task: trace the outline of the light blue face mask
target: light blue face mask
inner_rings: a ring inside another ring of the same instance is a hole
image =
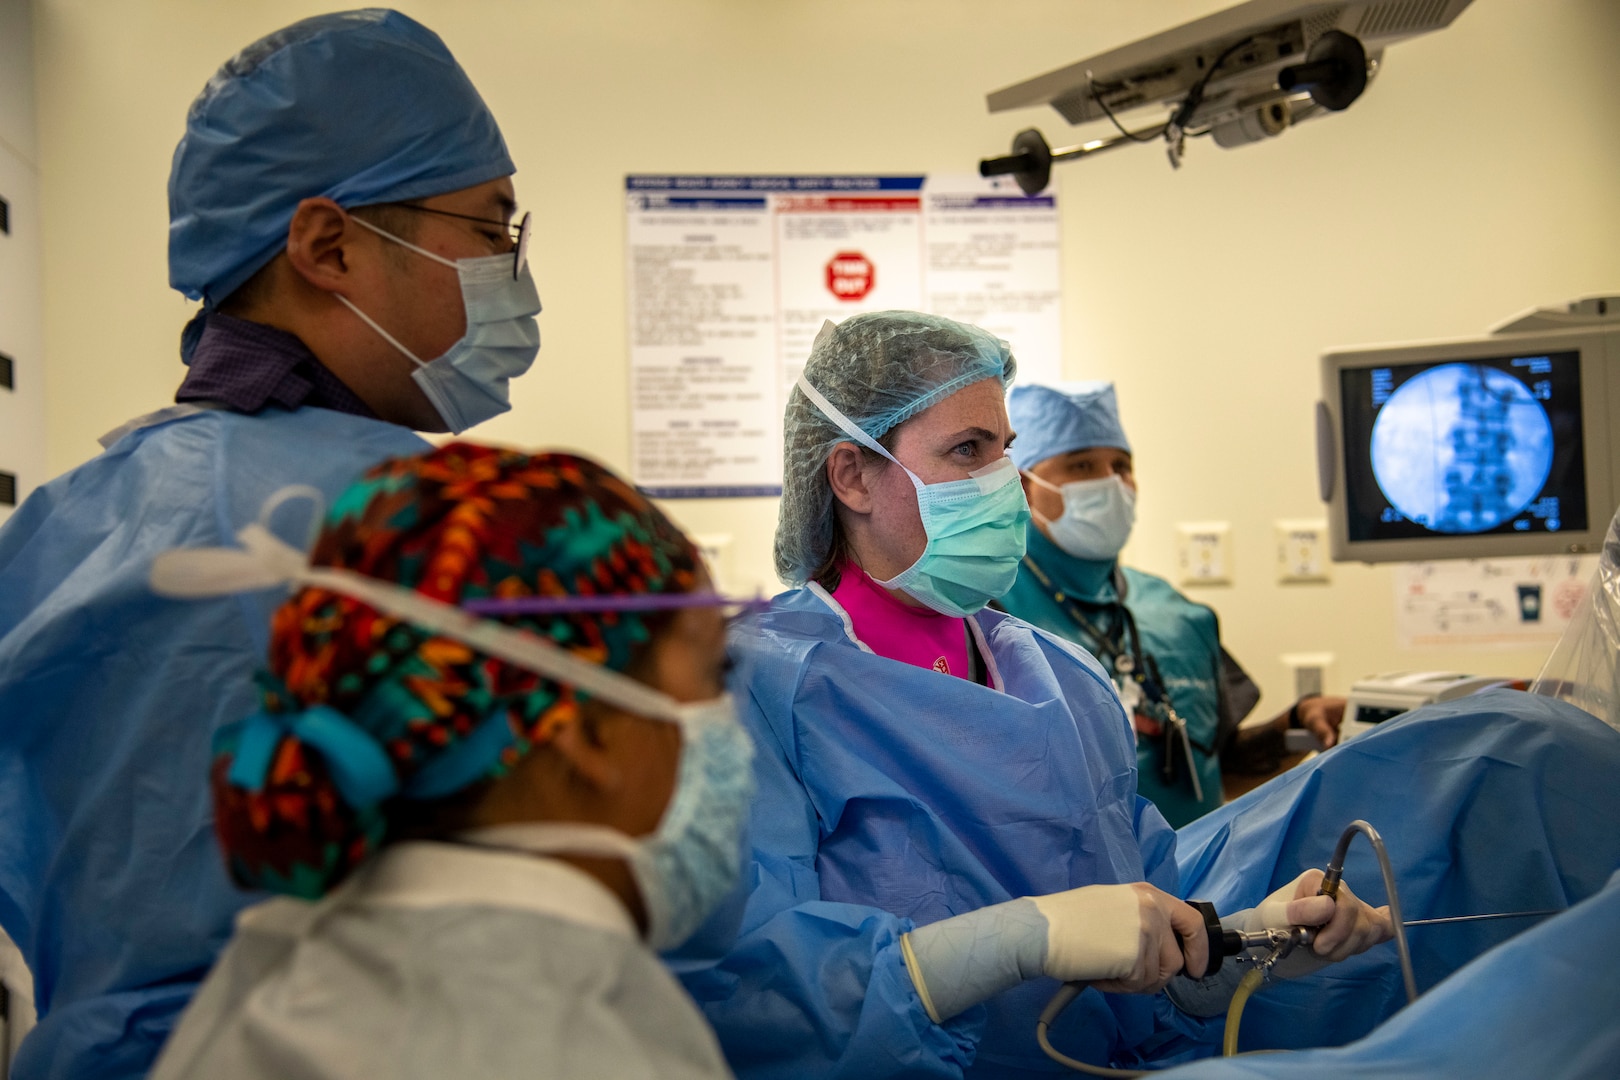
[[[491,826],[462,834],[467,843],[547,854],[591,854],[625,859],[640,892],[648,919],[647,943],[654,951],[668,951],[685,943],[735,888],[740,874],[741,841],[753,794],[752,741],[736,718],[734,700],[729,693],[712,701],[682,706],[662,718],[681,724],[683,744],[674,792],[654,833],[634,838],[602,826],[537,822]]]
[[[410,250],[457,270],[466,317],[466,332],[448,351],[431,361],[423,361],[341,294],[333,294],[363,321],[416,365],[412,377],[452,433],[458,434],[510,409],[509,380],[528,372],[539,350],[540,336],[535,316],[543,309],[526,261],[514,277],[514,255],[452,260],[405,241],[358,217],[350,217],[358,224]]]
[[[901,590],[934,610],[953,617],[967,617],[1010,590],[1026,548],[1026,532],[1030,514],[1014,461],[1006,456],[960,480],[928,485],[834,406],[801,375],[797,385],[824,414],[855,441],[889,459],[906,472],[916,488],[920,516],[928,541],[920,557],[900,575],[877,583],[885,588]]]
[[[729,694],[713,703],[703,715],[695,712],[682,721],[684,742],[674,794],[654,835],[637,840],[637,850],[628,857],[631,869],[640,889],[649,916],[648,944],[656,951],[670,950],[686,942],[736,885],[740,874],[741,841],[753,796],[752,743],[736,716],[734,703]]]
[[[1060,494],[1064,512],[1055,519],[1040,519],[1049,537],[1064,552],[1079,559],[1091,561],[1110,561],[1116,558],[1130,536],[1135,520],[1135,492],[1116,475],[1091,480],[1077,481],[1057,485],[1031,473],[1025,473],[1033,483]]]

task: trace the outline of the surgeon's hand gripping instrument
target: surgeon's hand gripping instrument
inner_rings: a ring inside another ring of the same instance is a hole
[[[1226,956],[1238,963],[1254,965],[1239,983],[1228,1009],[1223,1047],[1224,1056],[1236,1055],[1241,1014],[1248,998],[1259,986],[1272,978],[1274,966],[1300,948],[1309,948],[1315,940],[1316,929],[1302,926],[1270,927],[1251,931],[1223,928],[1214,904],[1205,901],[1187,901],[1201,914],[1208,939],[1208,960],[1203,979],[1218,973]],[[1405,930],[1411,927],[1518,918],[1532,918],[1558,914],[1560,909],[1476,914],[1403,921],[1392,869],[1381,835],[1367,821],[1356,819],[1342,831],[1317,892],[1337,900],[1348,848],[1357,833],[1365,835],[1374,849],[1385,884],[1392,927],[1409,1004],[1418,996]],[[1049,1028],[1086,987],[1083,983],[1070,983],[1061,987],[1041,1013],[1036,1026],[1037,1042],[1049,1057],[1075,1071],[1103,1077],[1143,1077],[1157,1070],[1120,1069],[1098,1066],[1063,1055],[1050,1044]]]

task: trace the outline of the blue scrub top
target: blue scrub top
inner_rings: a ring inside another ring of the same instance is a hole
[[[155,555],[176,547],[235,545],[235,531],[256,520],[264,500],[287,484],[313,485],[330,500],[381,459],[422,452],[428,444],[401,427],[321,408],[269,409],[256,416],[209,410],[181,416],[125,434],[102,455],[35,491],[0,531],[0,867],[0,923],[22,950],[34,977],[40,1023],[23,1042],[13,1074],[17,1079],[143,1077],[175,1019],[229,935],[236,910],[259,897],[231,884],[214,839],[208,780],[213,732],[257,707],[252,675],[267,656],[270,613],[285,595],[281,590],[195,601],[158,598],[146,580]]]

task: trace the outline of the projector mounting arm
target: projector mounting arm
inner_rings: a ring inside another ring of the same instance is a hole
[[[1035,194],[1047,188],[1053,163],[1091,156],[1133,142],[1150,142],[1163,137],[1172,167],[1180,167],[1185,137],[1214,134],[1218,144],[1229,148],[1272,136],[1317,110],[1343,111],[1360,97],[1377,68],[1378,59],[1369,60],[1364,46],[1355,36],[1333,29],[1316,38],[1303,62],[1279,69],[1272,91],[1251,104],[1241,117],[1221,123],[1196,123],[1206,88],[1226,58],[1252,42],[1246,38],[1229,47],[1190,89],[1164,123],[1133,131],[1120,124],[1087,73],[1087,93],[1120,130],[1113,135],[1054,150],[1037,128],[1019,131],[1008,155],[981,160],[978,170],[983,177],[1011,175],[1026,194]]]

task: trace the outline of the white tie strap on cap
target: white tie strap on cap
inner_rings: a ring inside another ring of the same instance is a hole
[[[667,694],[581,658],[534,635],[467,612],[404,587],[344,569],[311,566],[306,555],[255,522],[237,533],[241,548],[196,548],[166,552],[155,559],[148,579],[155,593],[173,598],[204,598],[279,587],[310,586],[337,592],[434,633],[460,641],[485,654],[557,680],[635,714],[679,724],[693,710]]]

